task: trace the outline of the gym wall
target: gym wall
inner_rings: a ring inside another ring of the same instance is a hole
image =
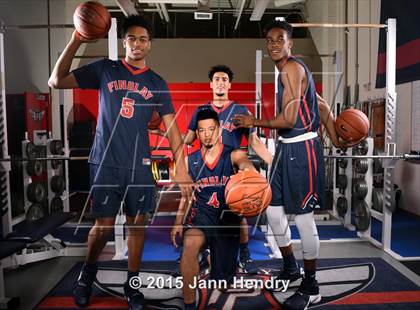
[[[264,39],[155,39],[152,43],[152,49],[147,59],[147,65],[160,74],[170,83],[189,82],[209,82],[207,75],[210,66],[217,64],[225,64],[231,67],[234,72],[234,82],[255,83],[255,60],[256,50],[260,49],[266,55]],[[318,53],[311,39],[295,39],[293,53],[298,54],[314,55]],[[94,44],[87,45],[83,56],[94,55],[100,55],[107,54],[107,40],[101,40]],[[274,67],[270,59],[265,56],[262,63],[263,77],[263,82],[274,82]],[[308,57],[303,59],[312,71],[321,71],[321,60],[317,57]],[[124,54],[122,43],[120,39],[118,45],[120,55]],[[89,63],[93,59],[81,59],[81,64]],[[316,79],[317,82],[322,80]]]
[[[310,31],[319,54],[331,54],[338,49],[343,51],[343,69],[345,69],[347,56],[347,72],[344,73],[342,86],[351,85],[351,102],[354,102],[355,84],[359,83],[359,101],[366,101],[370,99],[385,98],[385,88],[375,90],[379,39],[379,29],[361,29],[349,28],[347,35],[344,29],[311,28]],[[306,5],[308,16],[308,22],[351,23],[380,23],[380,10],[381,0],[361,0],[341,1],[319,0],[307,0]],[[395,170],[395,183],[399,185],[402,190],[402,195],[399,207],[409,212],[420,215],[420,193],[418,189],[420,182],[420,165],[407,162],[399,161]],[[412,124],[411,119],[413,82],[403,84],[397,85],[397,111],[396,140],[398,144],[397,153],[410,153]],[[334,82],[335,78],[333,75],[324,74],[322,79],[324,92],[329,102],[334,97],[334,93],[337,86]],[[323,73],[336,71],[331,58],[322,58],[322,69]],[[342,102],[343,86],[339,92],[337,102]],[[344,48],[346,35],[348,37],[347,54]],[[347,9],[344,5],[348,3]]]

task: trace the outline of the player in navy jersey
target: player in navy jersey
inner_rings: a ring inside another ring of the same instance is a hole
[[[171,234],[173,244],[177,246],[177,235],[183,236],[183,251],[181,261],[181,273],[183,277],[183,290],[185,309],[195,309],[195,289],[191,288],[197,280],[199,269],[198,256],[201,249],[206,245],[210,247],[212,253],[210,279],[225,280],[229,283],[235,274],[239,243],[239,231],[240,217],[230,211],[225,202],[225,187],[230,177],[236,169],[243,170],[255,170],[254,166],[248,159],[246,153],[240,150],[236,150],[220,142],[219,134],[220,126],[217,113],[210,109],[203,109],[197,113],[196,122],[196,133],[201,145],[200,149],[188,156],[188,171],[195,183],[194,200],[190,209],[188,210],[188,202],[184,200],[179,207],[174,227]],[[185,227],[182,226],[184,217],[187,213]]]
[[[144,296],[128,284],[133,277],[138,276],[144,241],[147,214],[153,211],[155,207],[154,188],[155,184],[151,172],[151,157],[147,125],[155,109],[161,116],[168,132],[168,136],[177,166],[177,174],[174,180],[180,185],[184,197],[191,195],[192,180],[188,174],[185,166],[181,135],[174,119],[174,111],[166,82],[156,73],[146,66],[145,59],[150,50],[153,31],[149,22],[143,16],[130,16],[125,21],[122,28],[123,45],[125,49],[125,59],[116,61],[103,59],[69,72],[73,58],[81,44],[90,42],[75,31],[56,64],[49,80],[49,85],[54,88],[81,88],[98,89],[100,101],[95,138],[89,158],[91,177],[92,214],[97,218],[89,234],[87,257],[73,291],[76,303],[80,306],[88,306],[90,297],[92,284],[96,277],[98,257],[106,243],[107,236],[112,232],[116,216],[122,204],[124,205],[128,230],[127,242],[128,250],[128,277],[123,289],[130,309],[142,309],[144,305]]]
[[[231,119],[237,114],[250,114],[249,110],[244,106],[233,101],[229,100],[229,91],[233,78],[233,72],[228,66],[222,65],[216,65],[211,68],[208,74],[210,81],[210,87],[213,92],[213,100],[204,105],[198,107],[193,113],[184,142],[191,145],[196,138],[196,120],[198,111],[209,108],[209,107],[218,113],[220,122],[222,143],[235,149],[239,148],[243,137],[247,138],[249,145],[261,159],[262,159],[270,166],[272,161],[272,156],[260,139],[254,129],[242,128],[237,128]],[[241,268],[246,269],[247,265],[252,261],[248,247],[248,228],[246,219],[244,218],[241,225],[241,240],[239,262]]]
[[[282,254],[284,266],[279,278],[294,281],[302,277],[292,251],[290,230],[286,214],[295,214],[295,221],[302,243],[305,276],[296,292],[283,303],[289,309],[305,309],[309,304],[319,302],[321,297],[316,279],[316,260],[319,250],[319,239],[313,215],[314,209],[324,207],[325,177],[323,147],[317,132],[322,122],[325,126],[333,144],[337,147],[344,146],[338,138],[335,128],[335,120],[326,102],[317,95],[314,82],[311,73],[303,62],[291,56],[292,38],[292,28],[286,21],[274,21],[268,25],[265,31],[267,47],[270,56],[279,71],[277,99],[279,112],[274,119],[256,119],[252,116],[237,115],[235,119],[241,127],[261,127],[278,129],[280,141],[277,147],[270,175],[270,180],[273,196],[270,206],[267,210],[268,222],[275,235],[276,240]]]

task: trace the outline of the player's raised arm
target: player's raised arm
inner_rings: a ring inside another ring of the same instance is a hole
[[[167,134],[172,152],[173,152],[176,165],[176,174],[174,180],[180,188],[182,193],[182,196],[190,198],[192,193],[192,188],[193,184],[192,180],[187,171],[187,168],[184,159],[185,157],[183,147],[184,146],[179,129],[175,120],[175,114],[171,113],[162,116],[163,121],[165,126],[167,130]]]
[[[261,127],[275,129],[289,129],[294,127],[297,119],[300,102],[300,98],[302,94],[302,82],[305,75],[305,71],[303,67],[297,63],[292,61],[286,63],[283,68],[283,73],[281,76],[281,81],[284,86],[284,91],[282,101],[282,112],[277,115],[275,119],[257,119],[252,115],[235,115],[234,120],[238,127],[244,127],[248,128],[255,127]]]
[[[75,30],[73,33],[71,38],[64,50],[58,59],[55,65],[50,77],[48,81],[48,85],[53,88],[60,89],[64,89],[75,88],[79,87],[76,79],[73,73],[70,72],[71,64],[78,49],[82,43],[87,42],[85,43],[96,41],[94,40],[88,40],[80,36],[80,34]]]

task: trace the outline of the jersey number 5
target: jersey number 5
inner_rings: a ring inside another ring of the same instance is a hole
[[[208,205],[213,207],[214,208],[219,208],[220,204],[217,198],[217,192],[214,192],[211,196],[208,202],[207,203]]]
[[[129,98],[123,97],[122,102],[120,113],[121,116],[127,118],[132,118],[132,117],[134,113],[134,105],[135,101],[134,100]]]

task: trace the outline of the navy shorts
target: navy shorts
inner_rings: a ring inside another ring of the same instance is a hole
[[[199,229],[204,233],[206,240],[206,244],[209,246],[211,254],[211,265],[210,278],[217,280],[227,280],[227,282],[231,282],[236,273],[238,255],[240,240],[240,227],[241,217],[228,210],[222,213],[218,212],[207,212],[199,207],[192,206],[186,221],[186,229],[194,228]]]
[[[135,216],[139,214],[146,214],[154,211],[156,203],[155,190],[155,183],[150,168],[142,168],[139,170],[134,170],[122,168],[117,168],[94,164],[90,164],[91,197],[92,215],[95,217],[115,217],[122,206],[127,216]]]
[[[313,139],[295,143],[279,143],[276,150],[270,174],[270,183],[272,191],[272,200],[270,205],[275,206],[284,206],[286,214],[303,214],[312,212],[315,209],[320,209],[324,207],[325,179],[325,168],[322,143],[319,137]]]

